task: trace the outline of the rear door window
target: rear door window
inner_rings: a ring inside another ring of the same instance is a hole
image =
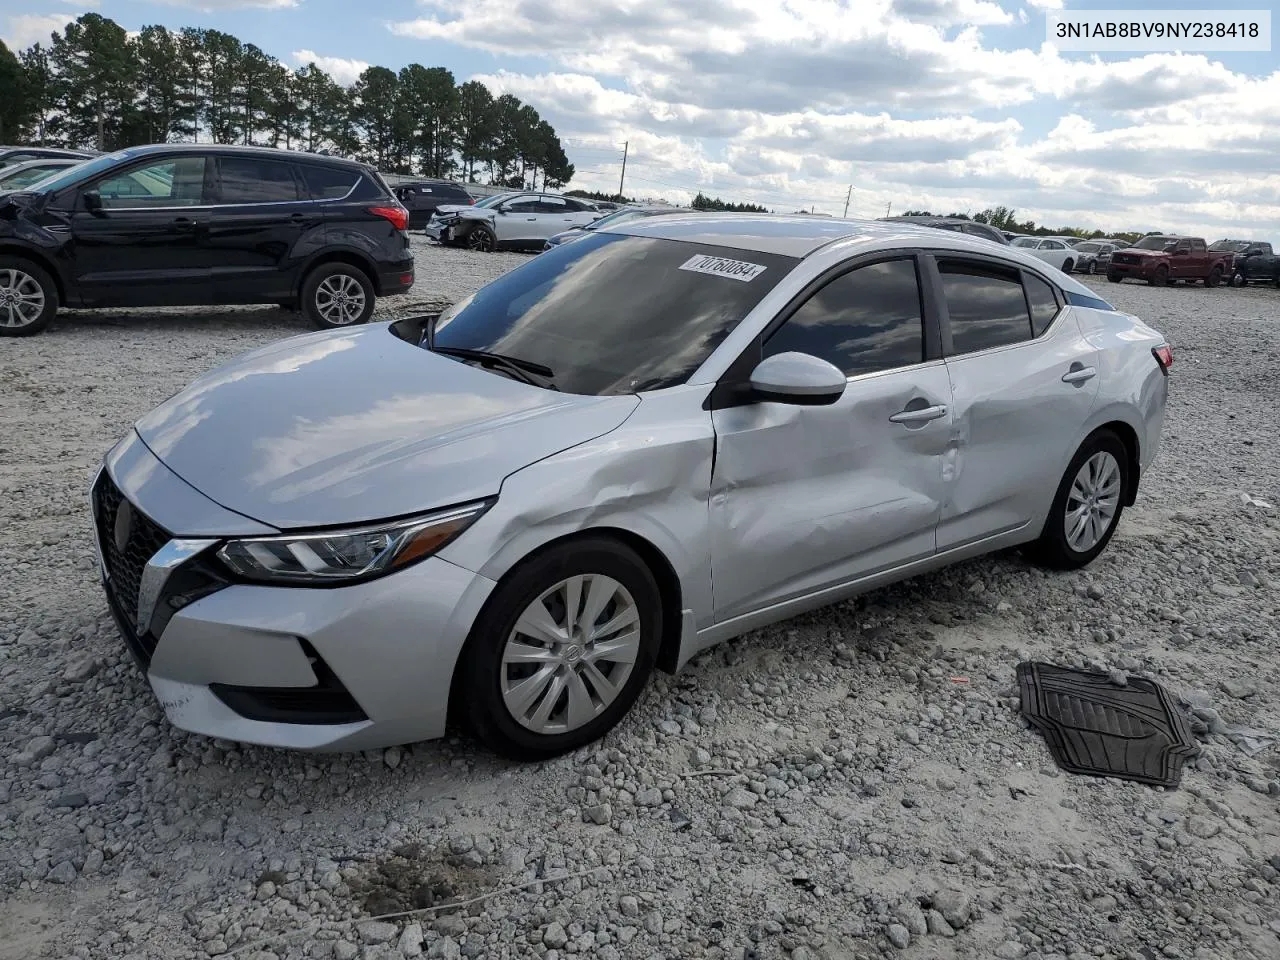
[[[298,185],[293,172],[293,166],[290,162],[254,157],[241,157],[224,156],[217,158],[221,183],[220,203],[224,205],[241,205],[291,202],[300,199]]]
[[[964,354],[1020,343],[1032,339],[1031,318],[1019,271],[989,263],[946,258],[937,262],[949,317],[954,354]]]
[[[300,170],[309,198],[315,200],[331,200],[342,199],[348,195],[359,178],[359,174],[356,170],[309,164],[302,164]]]

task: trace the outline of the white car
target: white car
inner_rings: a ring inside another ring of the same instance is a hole
[[[491,196],[472,205],[443,205],[437,208],[425,228],[426,234],[442,243],[484,251],[501,249],[520,250],[541,250],[549,237],[577,226],[584,226],[605,215],[591,204],[575,198],[540,192],[514,192]]]
[[[1077,256],[1075,250],[1064,239],[1023,236],[1010,241],[1013,247],[1021,249],[1063,271],[1069,273],[1074,267]]]

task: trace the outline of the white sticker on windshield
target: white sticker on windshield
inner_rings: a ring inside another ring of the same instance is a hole
[[[764,265],[707,255],[695,255],[681,265],[678,269],[719,276],[746,282],[750,281],[767,269]]]

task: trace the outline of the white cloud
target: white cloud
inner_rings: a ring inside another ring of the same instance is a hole
[[[226,10],[254,8],[261,9],[287,9],[299,6],[300,0],[157,0],[155,2],[170,6],[183,7],[209,13]]]
[[[1042,10],[1054,10],[1063,9],[1065,5],[1064,0],[1027,0],[1028,5],[1034,8]]]
[[[328,74],[338,83],[345,86],[351,85],[370,64],[360,60],[320,55],[310,50],[294,50],[291,55],[296,65],[302,67],[310,63],[314,63]]]
[[[14,52],[24,50],[38,42],[48,48],[51,34],[56,32],[61,34],[66,25],[74,21],[76,16],[61,14],[37,15],[31,14],[23,14],[9,17],[3,38],[7,46]]]

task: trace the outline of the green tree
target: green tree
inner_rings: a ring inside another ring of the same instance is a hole
[[[295,109],[299,117],[301,143],[304,149],[313,152],[328,148],[344,154],[352,152],[349,134],[351,127],[351,107],[349,95],[323,70],[313,63],[309,63],[297,72],[294,85],[296,98]]]
[[[504,94],[495,100],[493,114],[493,130],[485,151],[485,161],[489,166],[491,184],[520,188],[524,185],[518,167],[520,156],[520,100],[511,94]]]
[[[423,175],[446,178],[454,170],[455,124],[460,105],[460,95],[452,72],[442,67],[426,68],[418,64],[411,64],[399,73],[399,135],[407,139],[410,153],[417,161],[417,167]]]
[[[134,46],[138,67],[137,82],[139,111],[146,142],[163,142],[190,134],[189,125],[183,117],[183,63],[180,39],[162,26],[150,25],[144,27],[134,42]]]
[[[123,146],[124,132],[135,114],[135,91],[137,64],[132,45],[124,29],[114,22],[91,12],[67,25],[62,35],[53,34],[50,61],[54,74],[59,116],[55,118],[62,140],[75,145],[93,144],[101,151]]]
[[[362,72],[352,89],[354,119],[363,136],[363,152],[367,159],[379,168],[405,172],[407,145],[401,135],[398,106],[398,93],[399,87],[397,75],[385,67],[372,66]]]
[[[484,160],[494,137],[496,128],[495,101],[487,87],[477,81],[467,81],[458,88],[458,103],[455,126],[456,147],[460,156],[464,175],[467,182],[475,182],[475,165]]]
[[[234,144],[241,140],[243,127],[242,90],[239,74],[243,66],[244,50],[242,43],[234,36],[215,30],[203,30],[201,34],[200,57],[204,81],[203,94],[200,99],[203,125],[212,141],[219,144]]]
[[[19,59],[23,69],[26,101],[29,114],[28,122],[35,140],[39,144],[45,143],[50,115],[56,106],[54,74],[47,49],[38,42],[19,54]]]
[[[19,139],[34,113],[28,92],[26,73],[21,62],[4,43],[0,40],[0,89],[6,92],[0,99],[0,144]]]

